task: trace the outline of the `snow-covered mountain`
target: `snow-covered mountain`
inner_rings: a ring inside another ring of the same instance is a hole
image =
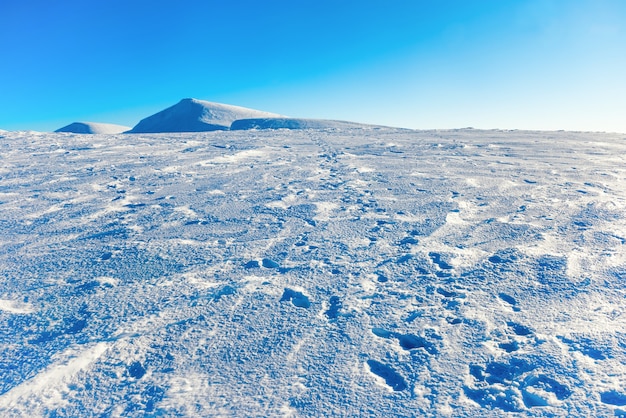
[[[605,417],[626,416],[626,137],[622,134],[465,130],[435,131],[344,129],[269,130],[111,136],[10,132],[0,135],[0,417],[69,417],[285,417]]]
[[[106,123],[84,122],[75,122],[68,125],[58,129],[54,132],[61,132],[85,134],[116,134],[124,132],[129,130],[132,128],[125,126],[119,125]]]
[[[221,130],[307,129],[336,129],[374,127],[374,126],[345,121],[314,119],[292,118],[268,112],[230,105],[205,101],[191,98],[181,100],[175,105],[141,120],[138,124],[126,133],[164,133],[187,132],[201,132]]]
[[[221,130],[228,130],[234,121],[240,119],[281,117],[281,115],[247,108],[188,98],[182,100],[177,104],[140,121],[129,133],[152,133],[175,132],[197,132]]]

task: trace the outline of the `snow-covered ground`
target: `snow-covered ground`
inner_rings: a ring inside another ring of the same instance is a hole
[[[488,131],[412,131],[372,128],[323,130],[229,131],[185,134],[87,135],[5,132],[0,137],[0,416],[304,416],[624,416],[626,410],[626,135],[558,132]]]

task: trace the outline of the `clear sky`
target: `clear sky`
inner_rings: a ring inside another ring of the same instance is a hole
[[[141,119],[189,97],[255,108],[298,117],[330,118],[422,129],[471,127],[482,128],[591,130],[626,132],[626,0],[181,0],[1,0],[0,5],[0,129],[50,131],[75,121],[107,122],[133,126]]]

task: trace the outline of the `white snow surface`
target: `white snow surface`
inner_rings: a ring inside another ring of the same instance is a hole
[[[142,120],[132,129],[129,133],[152,133],[175,132],[198,132],[220,130],[228,130],[233,122],[238,119],[269,118],[281,117],[281,115],[242,107],[205,101],[191,98],[181,100],[177,104],[157,113]]]
[[[74,122],[55,131],[56,132],[62,132],[84,134],[116,134],[128,131],[132,128],[120,125],[106,123],[84,122]]]
[[[626,136],[620,134],[470,130],[418,131],[373,128],[328,130],[226,131],[184,134],[80,135],[7,132],[0,139],[0,417],[151,416],[251,416],[605,417],[626,415]]]

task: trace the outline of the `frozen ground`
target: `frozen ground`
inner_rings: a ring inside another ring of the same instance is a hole
[[[557,132],[447,131],[418,132],[386,129],[229,131],[189,134],[83,135],[4,132],[0,139],[0,416],[455,416],[626,416],[626,135]]]

